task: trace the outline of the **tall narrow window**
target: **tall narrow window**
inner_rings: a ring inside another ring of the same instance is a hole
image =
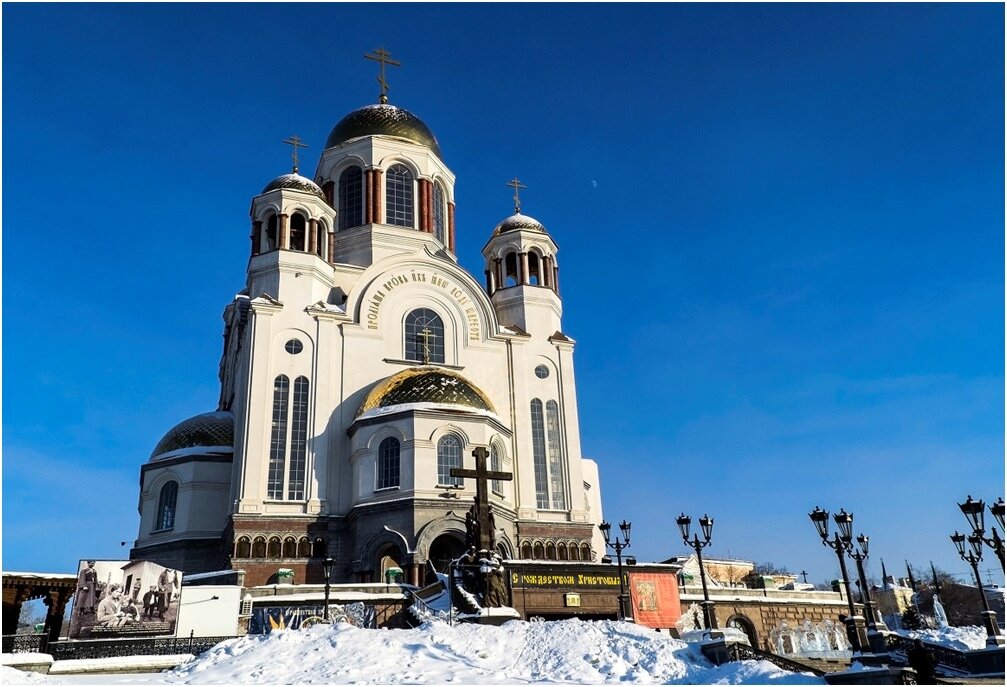
[[[291,419],[290,462],[288,476],[288,500],[302,500],[304,496],[305,475],[306,467],[309,384],[306,377],[295,378]]]
[[[444,191],[440,184],[435,182],[433,189],[433,217],[434,233],[437,239],[445,244],[447,243],[445,213],[444,200]]]
[[[413,188],[413,176],[409,169],[399,163],[389,168],[386,175],[386,223],[393,225],[409,227],[414,227]]]
[[[445,360],[444,343],[444,326],[440,317],[432,310],[425,308],[420,308],[409,313],[405,319],[404,333],[405,339],[405,359],[410,361],[437,363],[443,364]]]
[[[504,261],[505,275],[504,273],[505,282],[504,286],[508,287],[519,285],[518,270],[518,258],[517,253],[511,252],[506,255]]]
[[[548,439],[550,490],[552,497],[552,508],[558,510],[566,510],[567,506],[564,469],[563,469],[562,446],[558,408],[558,404],[554,401],[548,401],[546,405],[546,423]]]
[[[296,251],[306,251],[306,238],[307,234],[305,217],[299,213],[294,213],[290,219],[290,249]]]
[[[274,389],[272,415],[272,428],[268,474],[267,493],[269,499],[282,499],[283,489],[284,466],[286,453],[288,403],[289,389],[289,379],[283,375],[279,375],[274,381]]]
[[[262,252],[276,250],[278,246],[277,240],[277,215],[271,214],[266,222],[265,237],[265,250]]]
[[[161,488],[158,506],[156,524],[155,530],[168,530],[173,529],[177,503],[178,487],[178,483],[174,481],[170,481]]]
[[[338,202],[339,216],[338,230],[343,230],[362,225],[363,221],[363,177],[362,170],[358,167],[351,167],[343,172],[339,179],[339,198]]]
[[[550,509],[548,470],[546,455],[546,445],[545,428],[542,402],[538,399],[532,399],[531,404],[531,422],[533,449],[533,460],[535,480],[537,509]]]
[[[378,474],[377,489],[385,489],[400,486],[400,443],[395,437],[389,437],[380,442],[378,453]]]
[[[529,268],[528,282],[533,285],[541,285],[541,262],[538,254],[533,251],[528,251],[528,270]]]
[[[462,449],[461,442],[455,435],[447,434],[438,441],[437,450],[438,484],[450,486],[462,486],[462,478],[450,476],[451,468],[462,468]]]
[[[495,471],[502,471],[502,463],[499,450],[496,444],[492,444],[490,450],[490,470]],[[502,480],[491,480],[491,490],[495,493],[502,496],[503,494]]]

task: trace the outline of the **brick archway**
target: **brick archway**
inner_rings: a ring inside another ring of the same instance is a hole
[[[35,573],[10,573],[2,572],[3,600],[2,634],[16,634],[18,621],[23,604],[28,601],[41,598],[47,607],[45,631],[49,641],[56,641],[59,636],[66,607],[76,590],[77,584],[77,574],[58,575]]]

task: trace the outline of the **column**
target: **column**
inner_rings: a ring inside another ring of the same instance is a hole
[[[317,229],[318,221],[315,219],[309,219],[307,229],[308,233],[307,242],[307,252],[315,254],[317,249]]]
[[[506,283],[503,273],[503,266],[501,258],[495,258],[494,261],[496,270],[497,278],[497,283],[501,289]]]
[[[328,253],[328,261],[331,265],[335,263],[335,233],[331,231],[328,234]]]
[[[289,242],[289,231],[288,224],[289,216],[286,214],[279,214],[278,245],[281,249],[288,250],[290,249]]]
[[[542,256],[541,265],[540,269],[541,273],[541,285],[552,288],[552,256]]]
[[[252,255],[258,255],[261,251],[262,221],[257,220],[252,223],[251,241],[252,245]]]
[[[323,192],[325,196],[327,202],[331,207],[335,208],[334,189],[334,182],[330,181],[325,183],[322,187]]]
[[[381,189],[383,172],[379,169],[372,170],[373,188],[372,199],[373,203],[372,222],[379,223],[383,222],[383,214],[381,201],[382,195]]]
[[[486,268],[485,272],[486,284],[487,293],[492,296],[495,290],[494,285],[494,275],[492,270]]]
[[[529,285],[529,269],[528,252],[519,252],[519,269],[518,282],[522,285]]]
[[[552,273],[553,279],[553,288],[556,293],[559,294],[559,266],[554,264]]]
[[[449,249],[453,254],[455,251],[455,205],[452,201],[447,204],[448,215],[447,220],[448,226],[447,228],[449,240]]]
[[[374,222],[374,217],[373,210],[374,202],[373,198],[374,192],[374,170],[365,170],[364,174],[365,194],[364,221],[366,225]]]

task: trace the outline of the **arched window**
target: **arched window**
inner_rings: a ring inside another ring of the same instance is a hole
[[[561,435],[558,408],[558,404],[554,401],[547,401],[546,406],[546,425],[548,437],[550,489],[552,497],[552,508],[556,510],[566,510],[567,506],[564,465],[563,464]]]
[[[518,272],[518,264],[517,253],[511,252],[505,256],[504,263],[505,272],[504,273],[504,286],[507,287],[519,285]]]
[[[533,559],[537,560],[541,560],[545,559],[545,552],[543,544],[539,542],[534,543]]]
[[[298,558],[307,558],[311,557],[311,545],[310,540],[306,537],[302,537],[298,543]]]
[[[547,542],[545,549],[545,558],[548,560],[556,560],[556,546],[551,542]]]
[[[326,555],[326,546],[325,541],[321,538],[316,538],[313,543],[312,548],[311,554],[312,558],[324,558]]]
[[[581,544],[581,560],[586,561],[591,561],[592,557],[591,550],[589,544]]]
[[[155,530],[169,530],[173,529],[177,504],[178,488],[178,483],[174,481],[170,481],[161,488],[159,497]]]
[[[490,448],[490,470],[495,471],[502,471],[502,460],[500,456],[500,450],[496,444],[492,444]],[[502,480],[491,480],[491,489],[493,493],[503,496],[503,491]]]
[[[521,556],[523,560],[528,560],[532,559],[532,545],[528,542],[524,542],[521,547]]]
[[[410,227],[414,226],[413,176],[409,169],[403,165],[397,164],[389,168],[386,175],[386,222],[392,225]]]
[[[304,492],[306,465],[307,433],[309,383],[306,377],[295,378],[291,419],[290,458],[287,498],[291,500],[303,500]]]
[[[548,470],[546,459],[546,447],[545,428],[542,402],[538,399],[532,399],[531,404],[531,422],[533,449],[533,462],[536,490],[537,509],[550,509]]]
[[[462,486],[462,478],[450,476],[451,468],[462,468],[462,447],[460,439],[452,434],[447,434],[438,441],[437,450],[438,485],[457,486]]]
[[[531,285],[541,285],[542,281],[541,276],[541,262],[538,254],[533,251],[528,251],[528,265],[529,271],[528,280]]]
[[[294,213],[290,219],[290,250],[302,251],[306,251],[306,219],[301,213]]]
[[[272,537],[269,541],[267,554],[269,558],[281,558],[281,540],[277,537]]]
[[[433,186],[433,226],[435,237],[444,244],[447,244],[444,195],[444,191],[440,184],[435,182]]]
[[[557,556],[558,560],[563,561],[568,560],[568,552],[566,544],[561,542],[557,546]]]
[[[261,559],[266,557],[266,541],[264,537],[260,536],[255,538],[252,547],[251,557],[254,558]]]
[[[572,544],[569,548],[569,554],[570,560],[576,561],[580,560],[580,550],[577,544]]]
[[[292,537],[287,537],[283,543],[283,551],[282,558],[296,558],[297,554],[297,541]]]
[[[271,214],[266,222],[265,235],[265,246],[263,252],[276,250],[278,246],[277,233],[277,217],[275,214]]]
[[[343,230],[362,225],[363,221],[363,177],[362,170],[358,167],[351,167],[341,174],[339,180],[339,198],[338,202],[339,218],[338,230]]]
[[[289,380],[285,375],[280,375],[274,379],[274,387],[272,417],[272,426],[268,474],[267,493],[269,499],[282,499],[283,493],[284,466],[286,453]]]
[[[377,480],[377,489],[385,489],[400,486],[400,442],[395,437],[387,437],[380,443],[378,451]]]
[[[424,308],[411,311],[406,317],[404,326],[405,350],[405,359],[420,362],[438,363],[443,364],[445,360],[444,335],[444,326],[440,317],[432,310]]]
[[[247,537],[240,537],[235,545],[234,558],[246,559],[251,556],[251,540]]]
[[[317,221],[315,224],[315,239],[314,243],[315,249],[315,254],[319,257],[323,257],[326,255],[324,251],[325,238],[327,233],[325,224],[321,221]]]

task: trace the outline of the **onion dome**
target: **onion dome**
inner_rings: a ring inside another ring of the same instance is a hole
[[[287,189],[299,191],[315,195],[324,200],[325,196],[321,188],[313,181],[296,173],[296,171],[292,173],[279,176],[270,182],[262,191],[263,194],[278,189]]]
[[[458,407],[468,410],[495,412],[491,402],[483,392],[459,374],[440,368],[416,367],[404,370],[377,383],[368,394],[357,413],[358,418],[363,414],[383,408],[408,404],[423,404]]]
[[[197,415],[178,424],[166,433],[153,450],[150,461],[184,455],[193,455],[201,453],[220,453],[233,451],[234,437],[234,417],[230,411],[219,411]]]
[[[493,232],[494,236],[512,231],[521,230],[529,230],[543,233],[547,233],[546,228],[537,220],[529,216],[517,213],[507,218],[497,225]]]
[[[348,114],[333,128],[325,144],[326,150],[352,139],[366,136],[381,135],[401,138],[428,147],[440,158],[442,154],[437,140],[425,123],[416,116],[404,109],[389,104],[373,104],[358,109]]]

